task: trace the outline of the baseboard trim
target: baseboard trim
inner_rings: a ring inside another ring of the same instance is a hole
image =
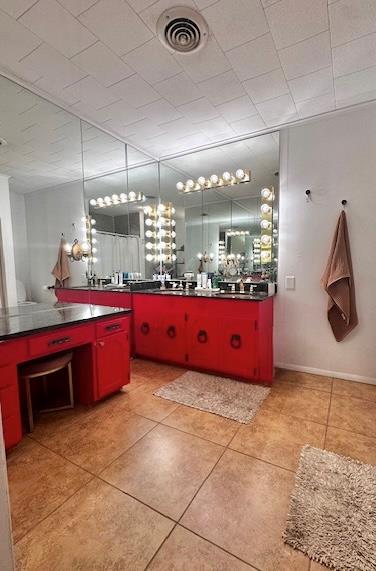
[[[321,369],[292,364],[278,362],[274,365],[279,368],[314,374],[323,376],[327,376],[351,381],[360,382],[376,385],[376,378],[375,378],[347,373]]]

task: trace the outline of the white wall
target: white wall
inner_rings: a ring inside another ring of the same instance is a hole
[[[10,194],[9,190],[8,177],[0,174],[0,220],[3,255],[3,262],[5,273],[5,290],[7,305],[9,306],[13,306],[17,304],[16,286],[16,279],[14,255],[12,224],[11,215]]]
[[[29,284],[30,280],[29,267],[29,262],[28,243],[26,223],[25,195],[10,191],[11,216],[12,222],[14,251],[16,278],[24,284],[28,298],[30,297]]]
[[[376,190],[374,185],[376,149],[376,106],[372,105],[285,130],[281,135],[279,290],[276,300],[275,329],[276,364],[283,367],[326,374],[351,379],[361,379],[376,382],[376,262],[375,258],[376,240]],[[357,299],[359,325],[344,341],[336,343],[326,317],[327,296],[320,287],[320,278],[325,266],[342,199],[348,199],[347,213]],[[285,291],[284,286],[285,275],[296,276],[296,291]],[[311,189],[312,201],[306,202],[305,189]]]
[[[67,242],[72,243],[76,237],[80,242],[84,241],[85,235],[81,218],[85,215],[82,185],[81,181],[25,195],[27,229],[30,265],[30,283],[31,297],[34,301],[52,303],[56,301],[54,294],[43,289],[44,285],[54,285],[54,279],[51,272],[56,262],[61,235],[63,232]],[[75,261],[70,264],[71,276],[69,284],[73,286],[85,283],[86,262],[82,261]]]

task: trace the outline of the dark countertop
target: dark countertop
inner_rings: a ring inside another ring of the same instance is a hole
[[[183,297],[198,298],[217,299],[226,300],[224,299],[246,301],[263,301],[274,296],[263,292],[245,293],[244,294],[238,293],[232,293],[228,292],[224,293],[206,291],[208,292],[203,292],[192,290],[186,291],[169,289],[163,290],[145,290],[134,292],[132,293],[143,295],[147,294],[152,295],[178,296]]]
[[[118,308],[95,305],[83,304],[57,303],[53,306],[41,303],[29,305],[4,308],[0,309],[0,342],[11,339],[44,331],[87,322],[89,321],[111,316],[125,315],[129,314],[133,310],[126,308]]]

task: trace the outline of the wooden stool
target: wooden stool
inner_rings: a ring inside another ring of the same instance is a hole
[[[43,380],[44,391],[46,392],[46,376],[61,370],[67,367],[68,371],[69,393],[70,400],[68,405],[52,408],[43,409],[38,412],[49,412],[66,409],[74,407],[73,385],[72,376],[72,366],[71,364],[73,352],[67,353],[27,364],[21,368],[21,379],[25,381],[26,396],[27,402],[27,407],[29,426],[29,432],[33,432],[34,427],[34,423],[30,383],[30,379],[42,378]]]

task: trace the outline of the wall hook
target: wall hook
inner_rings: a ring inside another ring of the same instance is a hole
[[[305,192],[306,196],[306,201],[308,202],[310,200],[311,196],[311,190],[307,189]]]
[[[341,203],[344,208],[347,204],[347,201],[348,200],[345,199],[341,200]]]

